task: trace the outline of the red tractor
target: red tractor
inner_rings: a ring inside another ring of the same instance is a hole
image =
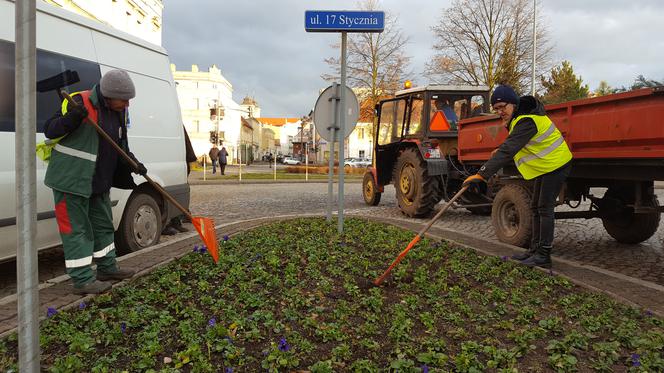
[[[635,244],[651,238],[658,229],[662,211],[654,187],[656,182],[664,180],[664,87],[654,87],[599,97],[579,100],[546,106],[547,114],[560,130],[574,156],[571,172],[558,198],[558,205],[566,205],[565,209],[556,211],[556,219],[601,219],[608,234],[621,243]],[[382,101],[376,106],[374,164],[364,176],[363,193],[366,204],[377,205],[385,185],[394,183],[399,206],[403,213],[412,217],[427,216],[441,199],[449,200],[459,188],[466,177],[475,173],[507,136],[507,130],[498,116],[489,113],[488,89],[484,87],[430,86],[399,91],[395,98]],[[507,165],[480,190],[465,193],[458,205],[478,214],[490,214],[496,236],[503,242],[525,247],[529,244],[532,227],[530,204],[532,183],[523,179],[513,165]]]
[[[427,86],[398,91],[395,98],[382,101],[376,105],[374,167],[369,167],[363,181],[363,194],[366,203],[374,206],[378,204],[385,185],[394,183],[399,206],[403,213],[411,217],[420,217],[429,215],[439,201],[451,198],[459,189],[464,179],[477,171],[477,167],[466,167],[458,161],[458,122],[467,118],[484,116],[489,110],[489,87],[467,86]],[[491,214],[492,191],[488,188],[465,193],[460,200],[460,205],[477,214]]]

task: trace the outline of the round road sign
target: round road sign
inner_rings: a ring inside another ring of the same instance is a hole
[[[331,133],[330,128],[335,126],[335,103],[337,95],[334,84],[324,90],[320,95],[315,105],[313,118],[316,129],[316,133],[322,138],[328,141],[338,141],[338,139],[331,139]],[[359,106],[357,98],[353,91],[349,88],[345,86],[345,91],[346,109],[341,112],[345,114],[345,125],[344,138],[347,138],[354,129],[357,123],[359,116]],[[336,126],[338,129],[339,123],[337,120]]]

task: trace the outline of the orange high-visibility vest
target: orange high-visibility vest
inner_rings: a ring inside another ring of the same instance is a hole
[[[450,131],[451,128],[447,120],[442,111],[436,111],[433,116],[430,123],[430,130],[435,131]]]

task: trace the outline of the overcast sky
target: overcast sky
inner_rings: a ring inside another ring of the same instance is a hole
[[[189,69],[193,63],[204,69],[215,63],[233,86],[235,101],[240,102],[245,95],[253,96],[258,101],[264,117],[299,117],[308,113],[314,106],[319,90],[329,85],[320,76],[331,71],[323,59],[340,53],[330,45],[340,40],[339,34],[309,33],[304,31],[304,10],[356,10],[356,1],[340,0],[195,0],[164,0],[163,44],[179,71]],[[664,0],[538,0],[538,7],[553,43],[555,61],[569,60],[577,74],[594,90],[602,79],[612,86],[630,86],[638,74],[660,81],[664,79]],[[434,40],[430,28],[440,19],[451,0],[382,0],[380,9],[397,16],[403,33],[411,39],[406,50],[412,59],[413,80],[421,84],[426,83],[421,76],[426,61],[432,57]]]

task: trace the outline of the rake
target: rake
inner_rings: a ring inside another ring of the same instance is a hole
[[[460,189],[448,202],[430,221],[422,230],[420,230],[407,246],[397,257],[387,269],[381,276],[374,280],[374,285],[378,286],[382,283],[392,270],[421,239],[424,235],[430,228],[443,214],[447,210],[468,188],[468,185]]]

